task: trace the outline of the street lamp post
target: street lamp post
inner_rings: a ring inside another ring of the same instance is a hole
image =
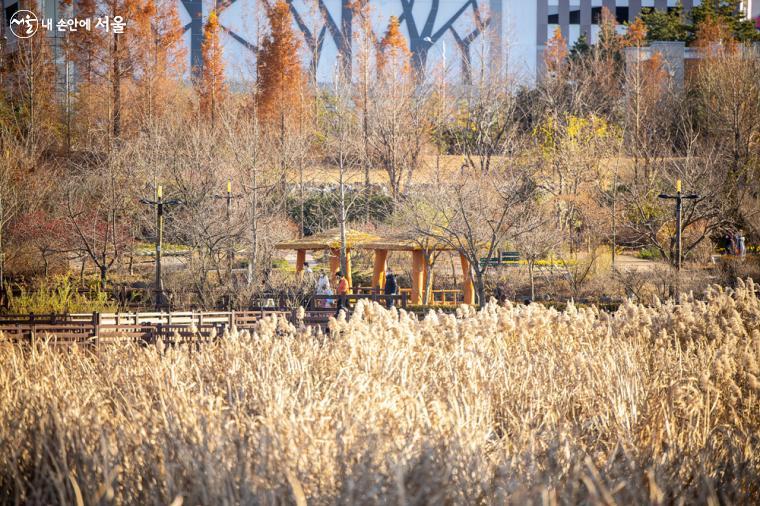
[[[680,272],[682,265],[682,200],[695,200],[700,198],[700,196],[696,194],[682,194],[682,186],[680,178],[676,183],[676,195],[661,194],[657,196],[662,199],[671,199],[675,200],[676,239],[676,269]]]
[[[214,199],[223,199],[226,203],[226,221],[228,238],[227,261],[228,276],[231,282],[234,257],[234,245],[232,239],[231,212],[232,204],[232,199],[241,198],[241,195],[233,195],[232,190],[232,181],[228,179],[226,189],[226,194],[222,195],[214,195]]]
[[[162,279],[162,254],[163,226],[164,206],[180,205],[182,202],[176,199],[168,200],[163,200],[162,190],[162,186],[158,185],[156,191],[156,200],[140,199],[142,203],[155,206],[156,210],[156,230],[155,249],[156,253],[155,270],[155,287],[154,289],[156,294],[155,305],[156,310],[160,310],[164,305],[164,291]]]

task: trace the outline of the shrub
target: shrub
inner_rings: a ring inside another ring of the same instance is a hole
[[[653,246],[648,246],[650,247],[645,247],[640,249],[638,253],[638,257],[645,260],[650,260],[654,261],[662,259],[662,254],[657,248]]]
[[[51,277],[38,280],[31,290],[21,283],[7,289],[8,312],[13,314],[30,313],[44,314],[49,313],[80,313],[114,311],[117,303],[109,299],[109,294],[101,290],[97,280],[90,282],[86,287],[81,288],[76,280],[64,275]]]

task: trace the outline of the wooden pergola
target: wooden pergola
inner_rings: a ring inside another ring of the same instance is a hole
[[[296,250],[297,254],[296,261],[296,273],[300,274],[303,270],[307,251],[321,251],[330,250],[329,263],[331,278],[340,270],[340,254],[341,242],[339,230],[331,230],[303,238],[280,242],[275,245],[275,249],[286,250]],[[351,272],[351,251],[361,244],[380,239],[376,236],[358,231],[346,230],[346,257],[347,271],[345,275],[349,283],[349,287],[353,287]]]
[[[390,251],[412,252],[412,271],[411,304],[421,304],[423,292],[427,282],[425,264],[425,255],[435,251],[455,251],[454,247],[435,241],[428,241],[409,236],[379,237],[372,234],[355,231],[347,231],[346,240],[347,280],[352,288],[350,252],[355,249],[374,250],[374,265],[372,283],[372,288],[382,291],[385,285],[387,256]],[[330,231],[299,239],[281,242],[274,247],[283,250],[296,250],[296,273],[302,273],[307,251],[322,250],[330,250],[329,264],[332,277],[340,268],[340,237],[338,231]],[[459,254],[463,275],[463,300],[465,304],[474,304],[474,287],[471,276],[470,264],[466,257]]]

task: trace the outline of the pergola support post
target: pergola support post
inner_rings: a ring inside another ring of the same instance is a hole
[[[340,250],[333,247],[330,251],[329,263],[331,278],[331,283],[334,278],[336,273],[340,271]]]
[[[306,255],[306,250],[300,249],[297,250],[296,265],[296,272],[299,276],[303,273]]]
[[[374,264],[372,284],[372,289],[379,289],[379,293],[383,293],[385,285],[387,256],[388,256],[388,250],[376,249],[374,253]]]
[[[416,305],[420,305],[422,302],[422,289],[424,285],[424,274],[425,268],[424,263],[425,263],[423,250],[414,250],[412,253],[412,271],[411,304]]]
[[[471,274],[470,263],[468,259],[460,253],[460,259],[463,275],[463,303],[467,305],[474,305],[475,291]]]
[[[346,264],[347,272],[343,273],[346,278],[348,282],[348,293],[353,293],[352,270],[351,254],[351,250],[347,248],[346,253]]]

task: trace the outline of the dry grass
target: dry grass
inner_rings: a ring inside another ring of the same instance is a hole
[[[188,504],[284,503],[347,504],[396,503],[462,504],[541,503],[757,503],[760,499],[760,305],[751,283],[734,291],[712,289],[705,300],[646,308],[628,303],[613,315],[571,308],[563,314],[537,305],[503,308],[488,306],[481,312],[447,316],[431,314],[422,321],[374,306],[363,306],[350,321],[333,321],[330,336],[315,336],[281,321],[262,321],[255,333],[234,335],[198,353],[132,346],[110,348],[98,355],[7,346],[0,351],[0,502],[166,504],[181,500]]]

